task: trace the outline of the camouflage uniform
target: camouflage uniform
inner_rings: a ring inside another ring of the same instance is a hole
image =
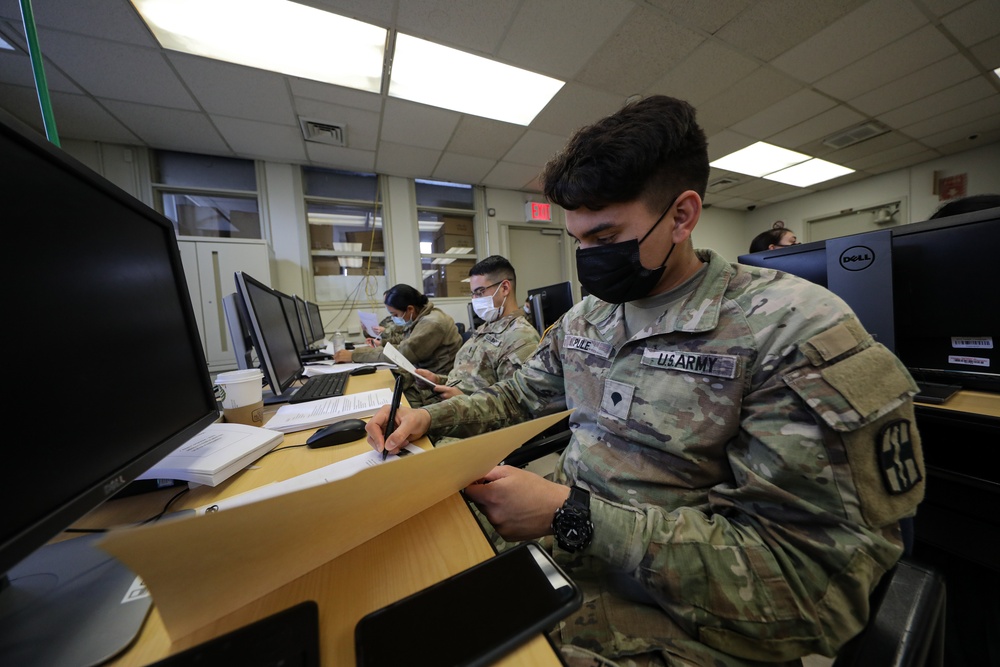
[[[406,358],[419,368],[426,368],[435,373],[447,373],[453,367],[455,356],[462,344],[461,336],[453,319],[428,301],[411,324],[403,329],[404,333],[398,344],[392,343]],[[352,361],[358,363],[391,362],[383,353],[381,348],[356,347],[352,355]]]
[[[384,329],[378,340],[383,344],[390,343],[396,347],[401,342],[405,334],[404,329],[396,325],[392,320],[391,316],[387,316],[378,324]]]
[[[463,422],[482,431],[527,419],[561,402],[572,409],[573,438],[561,458],[555,481],[589,488],[594,534],[592,545],[575,555],[554,548],[557,558],[584,590],[584,606],[554,631],[556,641],[622,661],[657,664],[683,659],[699,665],[752,665],[760,661],[798,663],[798,656],[814,653],[830,656],[866,623],[869,591],[902,553],[897,519],[913,514],[923,494],[923,462],[910,399],[917,388],[898,360],[864,331],[849,308],[830,291],[784,273],[729,264],[712,251],[696,251],[708,265],[703,279],[681,305],[625,341],[621,307],[588,297],[565,315],[541,342],[536,353],[513,378],[475,394],[428,406],[434,428]]]
[[[447,376],[437,374],[436,383],[456,387],[466,394],[470,394],[510,377],[536,349],[539,339],[539,333],[526,319],[520,311],[512,315],[506,316],[490,323],[485,323],[476,329],[458,352],[453,369]],[[440,396],[431,389],[421,387],[421,405],[437,402]],[[436,442],[441,436],[456,437],[466,435],[459,426],[450,428],[445,432],[435,432],[431,436]],[[411,400],[411,406],[416,404]]]

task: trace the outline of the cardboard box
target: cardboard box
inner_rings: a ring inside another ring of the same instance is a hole
[[[384,247],[383,238],[381,230],[375,230],[374,235],[371,231],[349,232],[344,232],[345,242],[360,243],[362,251],[384,252]]]
[[[323,225],[309,224],[310,247],[313,249],[333,249],[333,227],[330,225]]]
[[[327,275],[338,275],[341,273],[339,263],[335,257],[325,256],[312,256],[313,271],[314,275],[320,276]]]
[[[475,260],[460,260],[443,265],[438,265],[438,274],[441,280],[447,282],[459,282],[469,278],[469,272],[475,264]]]
[[[474,237],[473,222],[473,218],[469,217],[443,216],[441,219],[442,225],[438,232],[440,234],[445,234]]]
[[[440,281],[438,284],[437,296],[442,297],[462,297],[469,298],[471,290],[469,282],[453,281]]]
[[[439,233],[435,238],[433,244],[433,253],[445,253],[451,248],[459,247],[464,248],[475,248],[475,240],[473,236],[456,235]]]

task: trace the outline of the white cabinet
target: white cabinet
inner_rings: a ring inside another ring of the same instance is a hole
[[[205,352],[209,370],[215,372],[237,368],[235,358],[225,321],[222,298],[235,291],[234,272],[243,271],[265,284],[271,285],[271,276],[268,247],[265,241],[251,240],[191,240],[179,239],[178,243],[190,294]]]

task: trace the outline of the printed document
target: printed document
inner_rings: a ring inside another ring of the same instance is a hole
[[[416,373],[416,368],[401,352],[390,343],[386,343],[383,348],[383,354],[398,366],[410,373],[418,382],[431,387],[438,386],[434,383]]]
[[[392,403],[392,391],[388,389],[381,389],[282,406],[264,426],[268,429],[287,433],[316,428],[347,419],[372,417],[383,405]]]

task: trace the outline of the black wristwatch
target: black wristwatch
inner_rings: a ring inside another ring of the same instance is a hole
[[[593,536],[593,525],[590,519],[590,492],[578,486],[573,486],[567,500],[555,513],[552,523],[552,529],[557,543],[563,550],[574,552],[584,549],[590,544]]]

